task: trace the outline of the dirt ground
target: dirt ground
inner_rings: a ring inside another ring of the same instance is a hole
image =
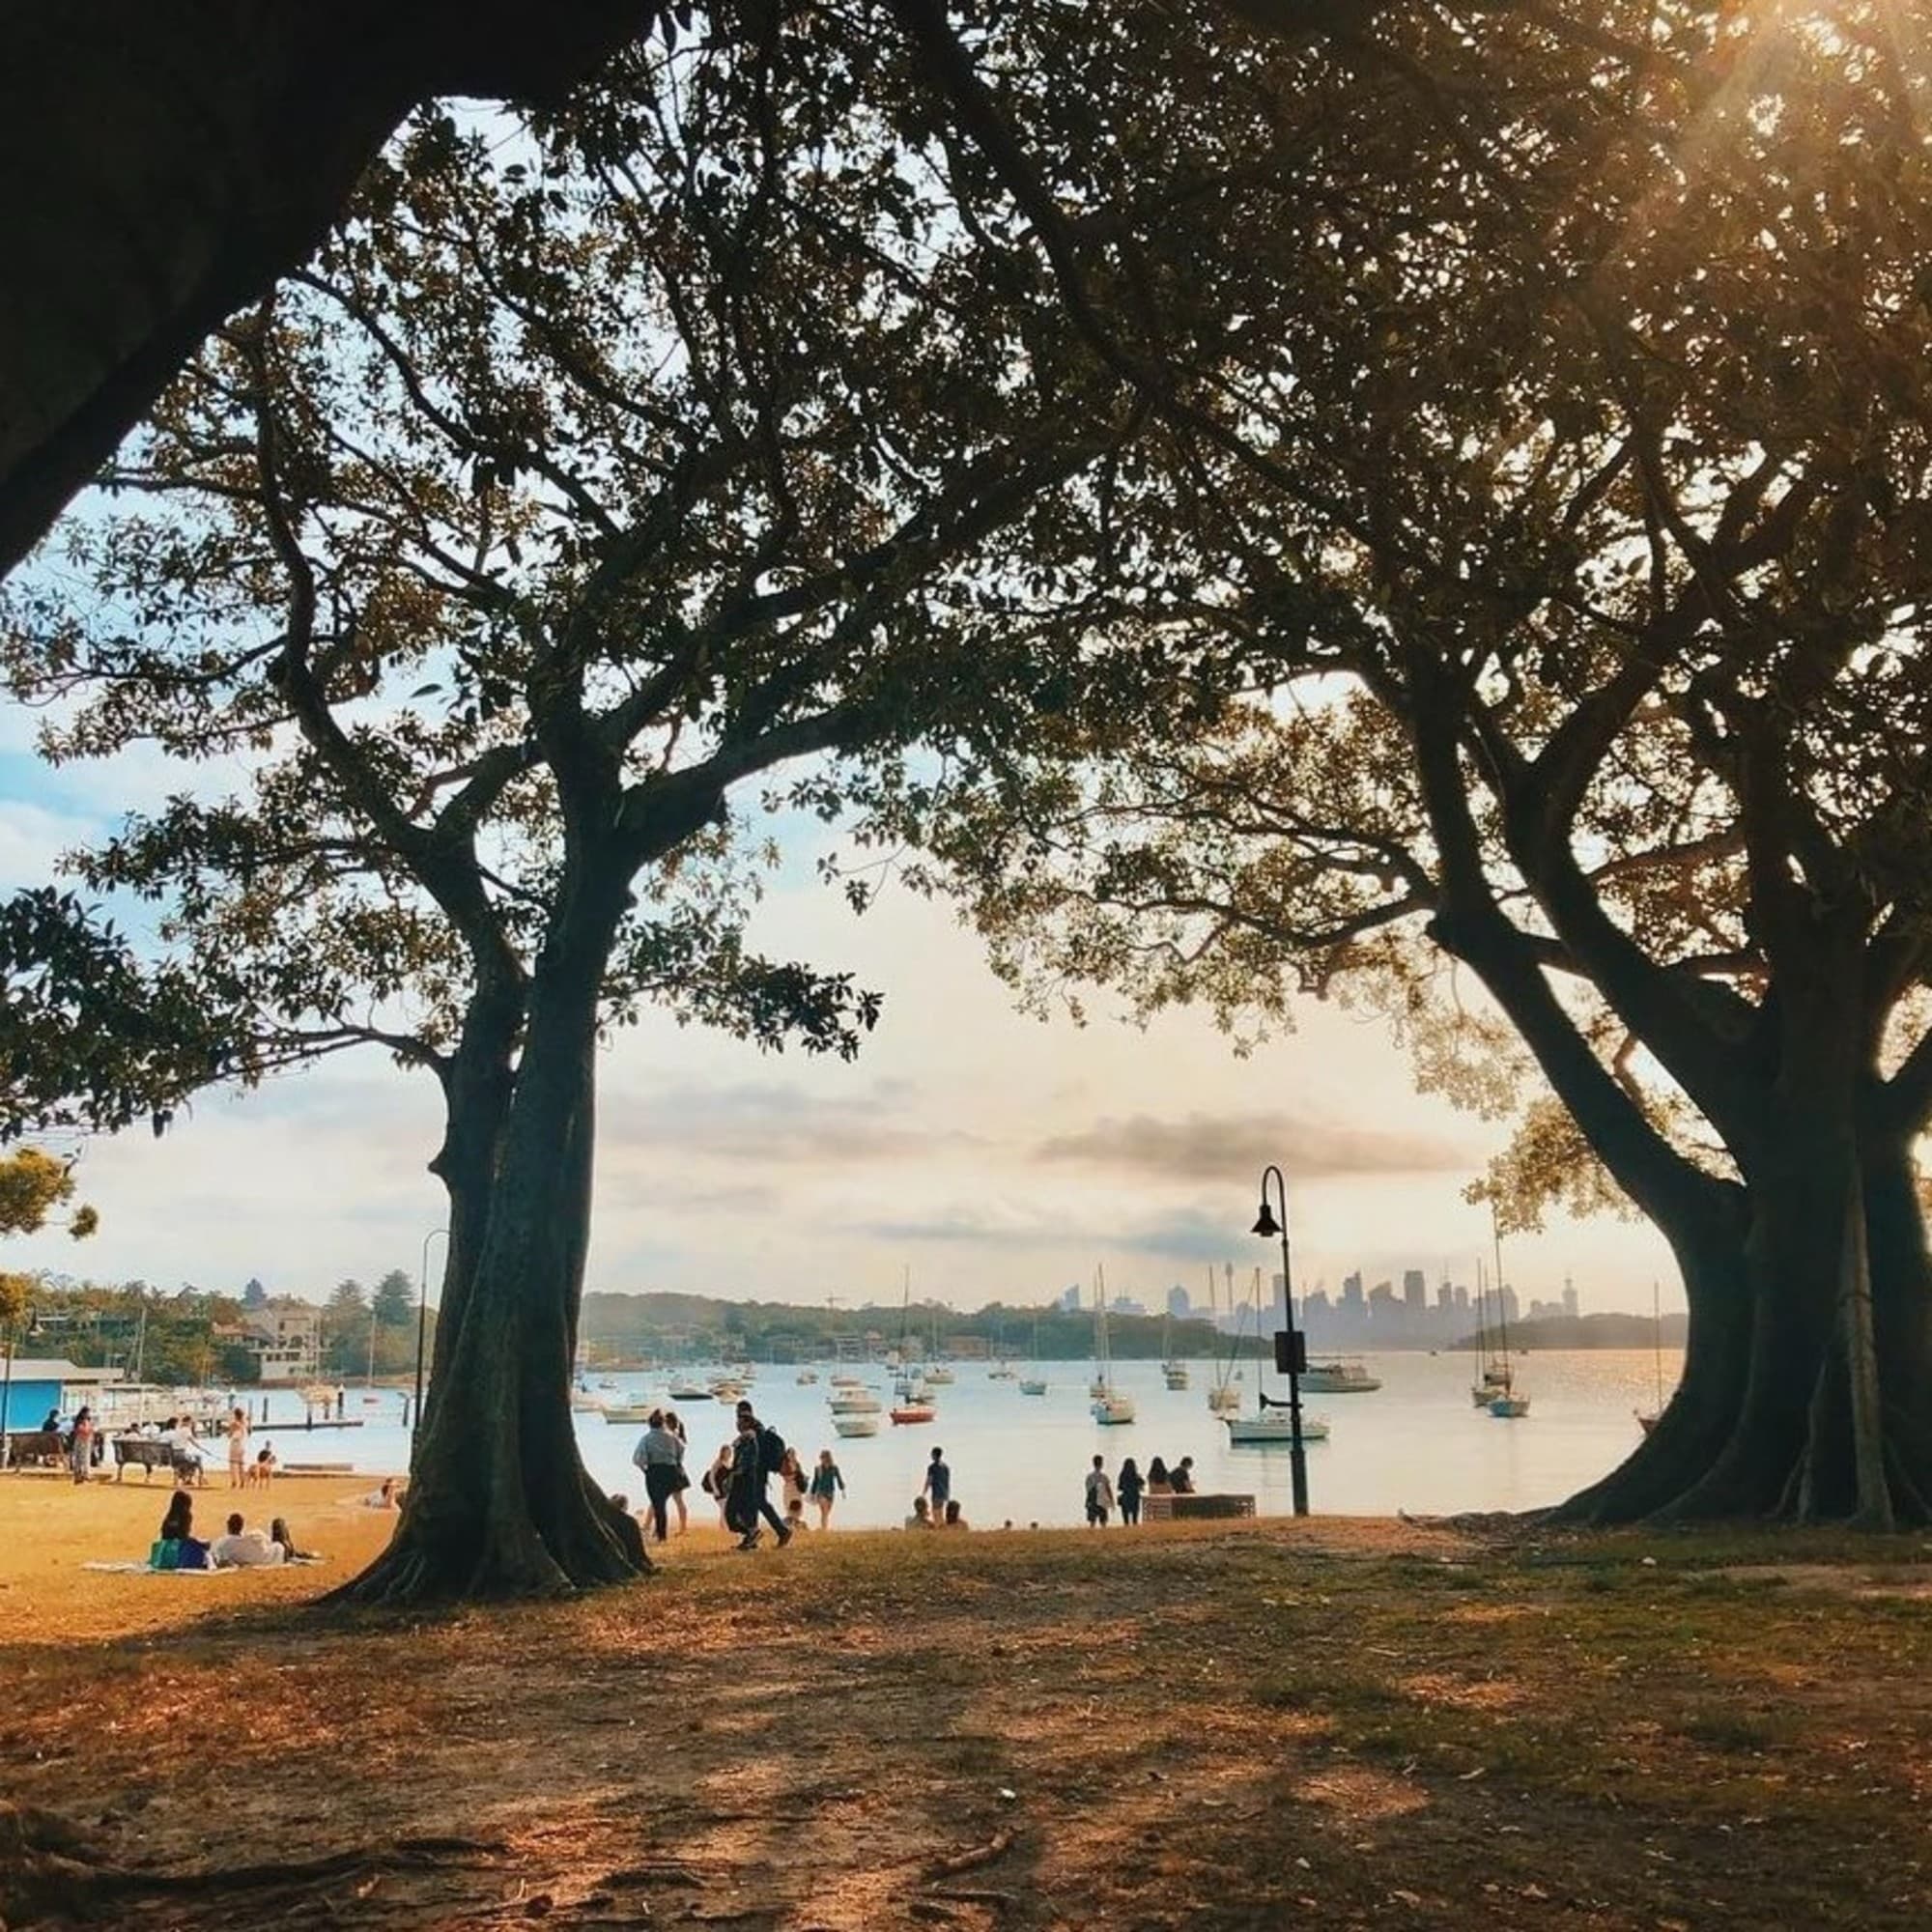
[[[1309,1924],[1592,1928],[1926,1926],[1932,1919],[1926,1796],[1932,1777],[1932,1550],[1918,1540],[1544,1538],[1335,1520],[1100,1533],[840,1534],[745,1558],[694,1534],[650,1583],[571,1604],[418,1620],[338,1615],[305,1605],[375,1549],[390,1525],[339,1484],[286,1485],[273,1506],[332,1560],[316,1571],[197,1578],[99,1576],[78,1563],[144,1549],[166,1497],[18,1478],[0,1491],[0,1922],[217,1928],[724,1925],[780,1932],[895,1932],[895,1928],[1256,1928]]]

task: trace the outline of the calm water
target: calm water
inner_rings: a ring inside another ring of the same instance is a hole
[[[1090,1363],[1046,1363],[1047,1396],[1021,1397],[1016,1382],[988,1380],[983,1365],[956,1364],[957,1383],[934,1391],[939,1419],[931,1426],[883,1427],[876,1438],[838,1438],[826,1405],[828,1367],[816,1386],[798,1386],[795,1367],[762,1367],[747,1393],[802,1456],[832,1447],[849,1488],[834,1523],[897,1524],[907,1513],[933,1445],[942,1445],[953,1473],[953,1492],[973,1524],[1076,1524],[1082,1518],[1082,1482],[1094,1453],[1104,1453],[1111,1475],[1123,1458],[1194,1456],[1199,1489],[1255,1492],[1262,1514],[1288,1514],[1291,1500],[1288,1447],[1231,1448],[1206,1406],[1212,1368],[1191,1363],[1193,1387],[1170,1393],[1153,1361],[1116,1364],[1115,1384],[1137,1404],[1135,1424],[1100,1429],[1089,1415]],[[1374,1394],[1308,1397],[1306,1409],[1330,1421],[1331,1438],[1307,1446],[1311,1505],[1317,1512],[1376,1515],[1523,1509],[1556,1502],[1613,1467],[1640,1439],[1633,1410],[1654,1403],[1654,1357],[1644,1351],[1540,1351],[1518,1361],[1518,1390],[1532,1397],[1532,1414],[1514,1423],[1472,1407],[1469,1356],[1393,1353],[1364,1358],[1384,1386]],[[360,1429],[303,1432],[293,1393],[271,1394],[269,1426],[256,1425],[256,1443],[271,1438],[282,1461],[344,1461],[370,1472],[405,1469],[409,1454],[400,1395],[381,1390],[370,1404],[352,1388],[347,1413],[367,1418]],[[641,1430],[580,1414],[579,1435],[587,1467],[611,1489],[640,1496],[641,1481],[628,1461]],[[677,1406],[690,1433],[695,1473],[731,1432],[728,1406],[711,1402]],[[668,1385],[662,1376],[621,1376],[608,1400],[657,1399]],[[1664,1389],[1674,1387],[1681,1357],[1665,1351]],[[873,1391],[889,1402],[891,1378],[874,1369]],[[710,1506],[695,1487],[687,1501]]]

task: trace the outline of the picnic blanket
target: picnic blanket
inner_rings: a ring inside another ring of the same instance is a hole
[[[239,1575],[247,1570],[270,1570],[319,1565],[327,1561],[326,1557],[306,1554],[286,1559],[281,1565],[224,1565],[199,1569],[156,1570],[148,1562],[135,1560],[118,1561],[94,1560],[83,1562],[79,1567],[85,1571],[103,1574],[139,1574],[175,1577],[198,1577]]]

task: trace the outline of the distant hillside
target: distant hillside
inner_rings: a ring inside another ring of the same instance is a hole
[[[1650,1349],[1658,1334],[1650,1316],[1620,1313],[1601,1313],[1576,1317],[1542,1318],[1512,1322],[1508,1331],[1511,1347],[1528,1350]],[[1680,1313],[1662,1318],[1661,1338],[1662,1347],[1681,1349],[1685,1344],[1688,1318]],[[1453,1346],[1473,1351],[1478,1342],[1473,1332]]]
[[[876,1349],[895,1347],[904,1327],[915,1350],[926,1353],[936,1331],[941,1352],[1032,1354],[1047,1360],[1085,1359],[1094,1352],[1093,1314],[991,1304],[970,1315],[937,1304],[915,1304],[908,1315],[897,1306],[836,1308],[769,1302],[738,1302],[693,1294],[588,1293],[584,1296],[580,1331],[592,1359],[603,1361],[647,1355],[676,1359],[708,1360],[740,1356],[780,1362],[828,1357],[836,1351],[837,1338],[872,1338]],[[1166,1325],[1159,1316],[1109,1316],[1111,1350],[1123,1359],[1159,1358]],[[1200,1358],[1212,1352],[1217,1339],[1208,1321],[1172,1322],[1170,1345],[1176,1353]]]

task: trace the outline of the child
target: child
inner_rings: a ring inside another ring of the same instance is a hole
[[[272,1478],[277,1463],[271,1444],[265,1443],[248,1471],[247,1484],[260,1487],[265,1491],[270,1488]]]
[[[805,1519],[803,1496],[795,1496],[787,1499],[785,1507],[785,1520],[788,1528],[794,1531],[805,1531],[809,1526]]]

